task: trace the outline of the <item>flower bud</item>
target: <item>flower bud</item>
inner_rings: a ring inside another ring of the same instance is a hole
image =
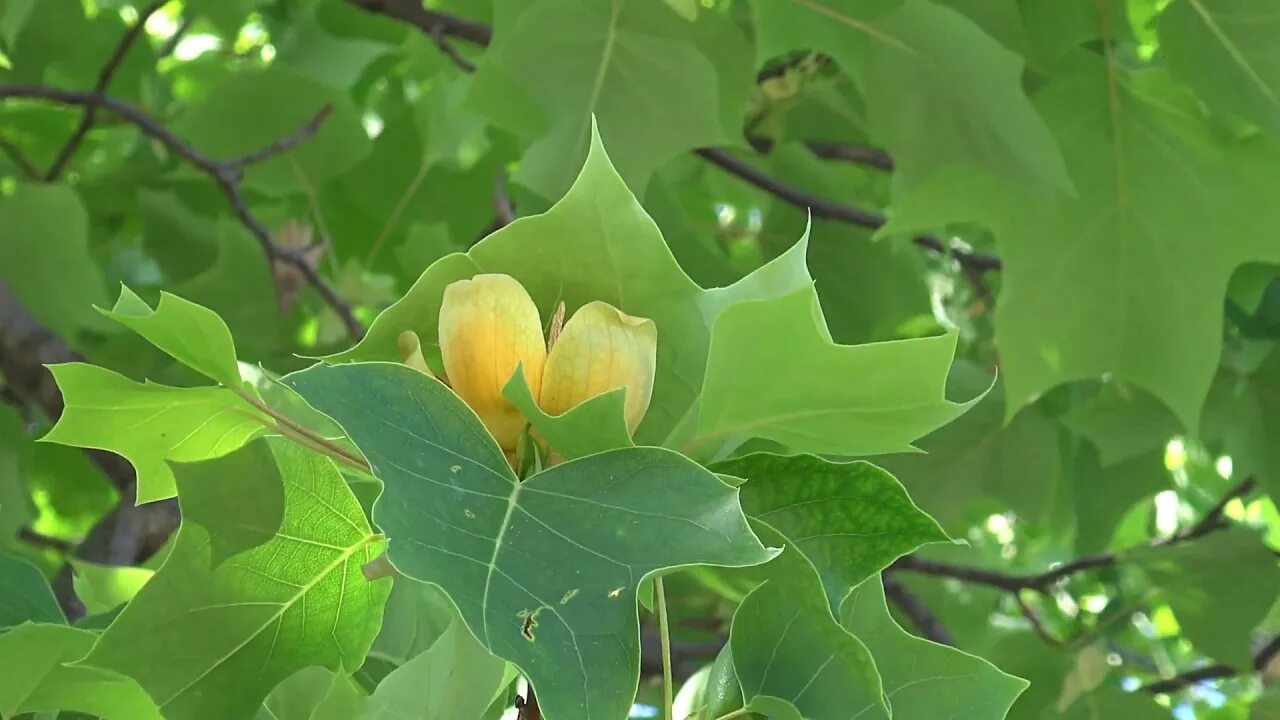
[[[471,279],[455,282],[446,287],[440,311],[439,342],[445,371],[452,388],[476,413],[504,451],[513,451],[527,422],[520,412],[502,396],[502,390],[520,364],[534,398],[539,395],[546,352],[538,310],[523,286],[511,276],[496,274],[480,274]]]
[[[419,337],[416,332],[407,330],[400,333],[397,339],[397,345],[404,364],[428,375],[434,376],[423,355]]]
[[[657,329],[652,320],[630,316],[606,303],[597,301],[583,306],[569,319],[549,353],[543,374],[539,406],[549,415],[560,415],[583,401],[620,387],[626,387],[625,416],[628,429],[634,433],[650,404],[656,366]]]

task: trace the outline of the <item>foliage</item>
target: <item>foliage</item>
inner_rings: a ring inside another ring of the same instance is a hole
[[[1280,653],[1280,454],[1280,244],[1280,12],[1270,0],[282,0],[0,0],[0,574],[0,717],[436,720],[807,719],[1272,718]]]

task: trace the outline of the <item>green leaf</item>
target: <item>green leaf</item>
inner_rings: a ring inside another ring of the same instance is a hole
[[[74,570],[73,585],[76,597],[82,602],[88,615],[95,615],[107,613],[130,601],[153,576],[155,571],[145,568],[137,567],[104,565],[75,558],[67,558]]]
[[[740,130],[751,80],[750,49],[738,28],[721,12],[706,12],[690,23],[663,3],[583,3],[576,0],[495,1],[495,34],[472,88],[470,102],[496,124],[533,139],[513,179],[549,199],[565,192],[591,143],[593,116],[627,184],[640,194],[657,165],[691,148],[728,143]],[[569,33],[576,39],[567,45],[557,40]]]
[[[740,488],[743,509],[750,517],[769,523],[815,566],[832,607],[837,609],[849,591],[902,556],[926,543],[945,542],[949,539],[935,521],[916,507],[900,484],[887,472],[867,462],[835,463],[810,455],[785,457],[765,454],[755,454],[713,466],[714,472],[748,479]]]
[[[907,193],[942,168],[965,165],[987,171],[1016,185],[1026,183],[1046,188],[1071,189],[1061,153],[1021,88],[1022,60],[957,11],[923,0],[880,0],[873,2],[846,0],[757,0],[753,4],[761,37],[760,55],[768,57],[793,50],[817,50],[828,54],[857,81],[865,95],[872,135],[895,157],[895,182]]]
[[[281,468],[318,476],[325,474],[329,460],[311,451],[278,437],[250,441],[243,447],[214,461],[168,463],[180,486],[184,488],[182,502],[186,519],[202,527],[208,534],[211,566],[215,568],[230,557],[259,546],[275,538],[286,511],[284,481]]]
[[[285,488],[285,516],[273,539],[212,568],[211,529],[192,520],[190,488],[197,483],[217,481],[216,477],[180,475],[179,496],[185,519],[167,561],[107,630],[82,663],[132,676],[156,701],[167,718],[249,718],[276,685],[305,666],[319,665],[333,669],[358,667],[379,627],[390,580],[367,581],[359,568],[379,554],[381,541],[370,529],[362,511],[337,469],[327,459],[309,463],[283,461],[278,469],[260,468],[263,473],[280,472]],[[235,521],[237,508],[228,502],[221,509],[217,527],[226,528]],[[220,459],[209,463],[225,466],[232,460]],[[245,504],[258,500],[252,495],[240,499]]]
[[[1064,713],[1049,713],[1044,717],[1065,720],[1096,720],[1100,718],[1125,718],[1125,720],[1168,720],[1170,713],[1168,709],[1158,704],[1149,696],[1140,692],[1124,692],[1114,688],[1106,687],[1077,699]]]
[[[48,583],[39,569],[24,560],[0,553],[0,586],[5,590],[0,596],[0,631],[12,628],[25,622],[54,623],[66,624],[66,620]]]
[[[229,158],[257,151],[297,132],[326,105],[334,108],[314,137],[283,154],[253,165],[245,171],[245,186],[270,196],[304,193],[308,187],[318,187],[354,166],[369,152],[371,145],[357,111],[343,94],[282,65],[273,65],[263,69],[238,72],[201,101],[190,106],[170,128],[207,156]]]
[[[459,620],[451,624],[428,650],[417,655],[383,679],[369,700],[360,720],[430,720],[452,718],[464,720],[481,718],[497,694],[505,685],[505,662],[486,651]]]
[[[1080,555],[1088,555],[1106,550],[1110,546],[1118,524],[1138,501],[1154,497],[1159,491],[1172,488],[1172,476],[1165,467],[1163,447],[1104,467],[1100,464],[1096,452],[1086,448],[1081,450],[1066,472],[1066,479],[1070,482],[1074,492],[1076,524],[1075,552]]]
[[[827,602],[817,572],[792,545],[769,564],[770,579],[752,591],[741,603],[733,618],[730,639],[734,666],[748,707],[774,715],[777,701],[791,704],[798,712],[793,717],[814,720],[846,720],[851,717],[889,719],[891,715],[885,704],[880,676],[868,649],[836,621]]]
[[[295,673],[276,686],[271,692],[257,716],[257,720],[349,720],[360,717],[366,703],[366,695],[350,677],[341,671],[335,672],[319,666],[310,666]]]
[[[61,625],[25,624],[0,636],[0,716],[11,718],[27,713],[67,711],[84,713],[107,720],[161,720],[162,716],[147,694],[132,679],[111,672],[69,664],[89,653],[98,637],[96,633]]]
[[[120,295],[113,308],[103,314],[130,328],[175,359],[218,383],[231,388],[239,387],[241,379],[238,370],[234,342],[227,326],[215,312],[178,296],[162,292],[157,307],[153,309],[126,286],[122,285]]]
[[[889,613],[881,583],[874,578],[862,584],[846,599],[840,611],[842,625],[865,644],[874,658],[894,717],[907,718],[947,717],[974,720],[1003,720],[1013,703],[1028,685],[1026,681],[1003,672],[987,661],[954,648],[915,637],[898,626]]]
[[[0,228],[5,228],[0,240],[0,279],[19,301],[56,334],[71,342],[80,329],[100,329],[105,323],[94,316],[93,306],[106,303],[106,294],[102,273],[89,251],[89,219],[81,200],[72,188],[61,185],[20,184],[11,194],[0,195]]]
[[[1103,465],[1111,465],[1158,448],[1162,449],[1180,430],[1178,423],[1166,407],[1147,393],[1109,383],[1091,399],[1076,406],[1062,418],[1063,424],[1074,433],[1085,438],[1097,448]]]
[[[825,430],[803,442],[800,449],[848,454],[906,448],[913,439],[960,413],[964,406],[943,402],[941,393],[955,340],[953,336],[853,347],[834,346],[814,311],[817,303],[804,262],[808,242],[799,242],[781,256],[726,289],[702,290],[678,267],[655,226],[611,166],[597,136],[579,179],[564,198],[545,214],[522,218],[489,236],[466,253],[447,256],[429,267],[404,297],[377,317],[364,340],[350,351],[329,357],[329,361],[400,360],[396,340],[407,329],[425,340],[437,336],[439,304],[446,285],[482,272],[511,274],[527,288],[545,318],[562,299],[569,314],[587,302],[601,299],[632,315],[653,319],[658,329],[658,365],[650,408],[634,437],[638,444],[688,448],[697,443],[708,457],[721,445],[757,436],[793,435],[817,424],[820,416],[877,418],[868,443],[857,439],[856,433]],[[699,398],[714,391],[713,408],[729,414],[719,420],[750,425],[729,428],[700,420]],[[708,351],[713,349],[720,364],[744,362],[750,374],[727,379],[708,366]],[[894,381],[875,389],[860,380],[868,373],[893,375]],[[715,319],[739,308],[745,308],[724,328]],[[695,436],[706,425],[725,435],[700,439]],[[765,345],[759,341],[760,323],[774,336]],[[798,409],[796,418],[776,415]],[[745,303],[782,297],[778,302]]]
[[[289,314],[282,308],[276,293],[286,291],[286,282],[281,282],[279,292],[272,267],[258,243],[241,225],[223,217],[216,225],[218,246],[216,259],[203,271],[175,287],[176,291],[191,301],[207,307],[229,328],[241,347],[242,356],[253,358],[268,356],[281,345],[282,316]]]
[[[624,715],[634,696],[639,670],[636,594],[642,579],[660,570],[689,565],[748,566],[766,561],[771,555],[748,529],[734,489],[683,457],[659,448],[624,448],[568,462],[519,483],[496,443],[468,407],[436,380],[402,365],[386,362],[315,367],[287,377],[286,382],[346,430],[386,488],[374,507],[374,520],[391,538],[389,560],[403,575],[441,586],[457,604],[468,627],[489,651],[516,664],[531,680],[548,717],[616,718]]]
[[[1224,370],[1215,384],[1206,407],[1206,434],[1224,441],[1226,450],[1233,460],[1233,473],[1241,477],[1255,474],[1262,487],[1274,499],[1280,498],[1280,449],[1274,441],[1275,434],[1280,427],[1280,352],[1272,351],[1250,372]]]
[[[79,543],[90,534],[93,529],[120,502],[120,492],[88,455],[80,449],[32,441],[26,449],[22,471],[25,481],[25,491],[32,499],[38,499],[38,513],[31,528],[45,535]]]
[[[1280,260],[1280,247],[1264,237],[1276,220],[1277,204],[1262,188],[1280,183],[1280,155],[1261,138],[1232,142],[1199,118],[1197,105],[1156,70],[1132,72],[1082,55],[1037,96],[1037,106],[1061,140],[1079,196],[1035,197],[977,180],[951,198],[940,184],[927,209],[951,220],[989,219],[1000,245],[1005,267],[995,326],[1007,388],[1009,414],[1059,383],[1110,373],[1149,392],[1169,407],[1185,428],[1194,435],[1221,354],[1222,304],[1231,273],[1243,262]],[[919,226],[898,215],[897,232]],[[1204,243],[1210,234],[1221,242]]]
[[[1280,8],[1266,0],[1179,0],[1170,4],[1160,16],[1159,27],[1161,54],[1173,75],[1191,87],[1213,110],[1234,113],[1256,123],[1271,134],[1280,137],[1280,49],[1274,41],[1274,27],[1280,20]]]
[[[503,389],[503,396],[522,412],[539,435],[558,453],[565,459],[572,459],[612,449],[634,446],[626,425],[624,412],[625,390],[621,388],[590,398],[558,416],[551,416],[543,412],[532,395],[522,371],[515,373]]]
[[[28,524],[34,516],[32,501],[21,472],[22,460],[28,449],[23,419],[15,407],[0,404],[0,537],[9,538],[14,537],[22,527]]]
[[[1006,424],[1004,417],[1004,388],[999,382],[980,402],[961,418],[931,433],[916,444],[925,453],[905,454],[877,459],[907,488],[915,501],[948,528],[959,532],[975,504],[987,497],[996,497],[1024,518],[1034,521],[1042,521],[1053,505],[1062,472],[1057,429],[1035,408],[1028,408]],[[951,390],[967,397],[990,386],[991,370],[963,361],[953,367]]]
[[[959,404],[944,399],[944,384],[958,338],[954,333],[928,338],[850,346],[837,346],[827,337],[816,294],[810,287],[779,298],[736,304],[726,309],[714,327],[696,436],[682,448],[725,448],[730,450],[750,437],[767,438],[800,452],[864,455],[911,451],[911,441],[958,417],[981,397]]]
[[[1233,667],[1250,667],[1251,660],[1249,640],[1251,631],[1263,620],[1280,590],[1280,569],[1273,554],[1256,533],[1246,528],[1215,533],[1190,542],[1131,550],[1125,553],[1125,559],[1142,570],[1174,612],[1185,636],[1202,652]],[[1222,588],[1232,588],[1231,592],[1222,592]]]
[[[68,363],[51,367],[67,407],[43,441],[108,450],[126,457],[137,469],[137,502],[141,504],[174,496],[174,475],[164,461],[191,462],[216,457],[236,449],[262,433],[269,418],[229,389],[220,387],[175,388],[152,383],[140,384],[103,368],[80,363]]]

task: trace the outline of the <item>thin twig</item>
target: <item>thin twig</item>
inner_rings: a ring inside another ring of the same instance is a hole
[[[85,104],[80,123],[66,143],[62,147],[45,175],[45,181],[52,181],[58,178],[95,124],[100,103],[97,101],[108,89],[116,73],[122,64],[130,49],[143,32],[146,21],[170,0],[154,0],[140,12],[136,21],[123,35],[111,55],[101,69],[93,89],[91,101]]]
[[[1047,644],[1059,648],[1064,647],[1063,642],[1049,632],[1036,612],[1025,599],[1019,591],[1012,594],[1022,614],[1028,621],[1034,633]]]
[[[880,170],[892,172],[894,168],[893,159],[887,152],[879,148],[852,143],[825,141],[805,141],[804,145],[815,155],[823,159],[838,160],[864,165]],[[746,139],[752,148],[763,154],[768,154],[775,144],[773,139],[759,136],[753,136]]]
[[[351,337],[357,340],[363,337],[364,329],[351,307],[319,273],[307,257],[305,248],[284,247],[275,243],[266,227],[252,214],[241,188],[244,157],[222,162],[208,157],[160,124],[144,112],[130,104],[100,93],[67,90],[39,85],[0,85],[0,100],[8,98],[40,99],[69,105],[101,107],[115,113],[161,144],[170,151],[209,176],[224,194],[237,218],[256,239],[268,258],[297,268],[326,304],[338,314]],[[314,118],[290,138],[300,135],[307,137],[311,127],[318,120]],[[272,146],[285,145],[285,150],[290,146],[287,139]],[[315,116],[323,121],[323,110]]]
[[[186,34],[194,24],[198,16],[192,12],[187,12],[182,18],[178,26],[157,51],[156,55],[158,59],[167,58],[173,54]]]
[[[319,110],[301,127],[293,133],[255,151],[220,163],[228,167],[241,170],[245,167],[263,162],[275,156],[288,152],[303,142],[315,136],[323,123],[333,111],[332,104],[327,104]]]
[[[1227,678],[1242,674],[1243,671],[1224,664],[1215,664],[1187,671],[1171,677],[1142,686],[1140,690],[1155,694],[1172,692],[1203,681]],[[1263,671],[1280,652],[1280,636],[1275,636],[1252,659],[1252,671]]]
[[[723,170],[772,195],[800,209],[807,209],[814,217],[840,221],[871,229],[878,229],[888,221],[881,214],[814,195],[782,181],[758,169],[725,150],[717,148],[702,148],[695,151],[699,156]],[[1002,263],[998,257],[951,247],[936,237],[922,235],[913,238],[917,246],[942,254],[953,256],[960,265],[977,272],[999,269]]]
[[[937,643],[952,646],[956,644],[953,636],[919,597],[913,593],[889,573],[883,573],[882,578],[886,598],[901,610],[927,639]]]
[[[430,34],[438,49],[456,65],[460,69],[467,73],[475,72],[476,66],[460,54],[446,36],[442,26],[436,25],[431,29]]]
[[[881,227],[886,221],[882,215],[810,194],[770,176],[721,149],[703,148],[694,152],[739,178],[801,209],[807,209],[816,217],[839,221],[873,229]],[[416,0],[347,0],[358,7],[409,23],[433,38],[442,36],[461,39],[479,46],[487,46],[492,40],[492,31],[488,26],[423,8]],[[933,236],[922,235],[914,238],[916,246],[953,257],[961,266],[978,273],[1000,269],[1002,260],[995,256],[952,247]],[[837,152],[834,148],[826,147],[826,151]],[[882,165],[887,158],[880,158]]]
[[[662,674],[663,678],[664,717],[668,720],[674,720],[673,703],[674,691],[673,687],[672,658],[669,628],[669,621],[663,579],[659,576],[654,579],[654,589],[659,627],[659,633],[663,670]]]
[[[1044,592],[1060,581],[1083,571],[1118,565],[1123,551],[1116,553],[1104,553],[1081,557],[1042,573],[1027,575],[1017,575],[925,559],[913,555],[905,556],[894,563],[894,569],[944,577],[986,585],[1014,593],[1026,589]],[[1225,527],[1224,512],[1231,501],[1248,495],[1256,486],[1256,480],[1250,476],[1228,491],[1210,511],[1193,526],[1166,539],[1151,543],[1153,547],[1169,546],[1191,541]]]
[[[19,168],[27,178],[37,180],[41,178],[41,173],[34,163],[18,146],[2,136],[0,136],[0,148],[15,166]]]

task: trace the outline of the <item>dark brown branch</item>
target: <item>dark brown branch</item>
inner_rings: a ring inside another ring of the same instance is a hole
[[[314,114],[312,118],[295,132],[272,143],[256,151],[220,163],[231,168],[242,170],[249,166],[263,162],[275,156],[285,153],[314,136],[318,133],[321,126],[331,113],[333,109],[333,105],[326,105]]]
[[[816,156],[825,159],[845,161],[863,165],[890,172],[894,169],[893,160],[887,152],[879,148],[853,143],[822,141],[805,141],[805,145]],[[767,154],[772,150],[774,142],[771,138],[752,136],[747,139],[752,148],[763,154]]]
[[[358,7],[406,22],[433,36],[450,37],[460,39],[479,46],[486,46],[492,41],[492,30],[487,25],[459,18],[424,8],[420,0],[348,0]]]
[[[0,100],[7,98],[40,99],[70,105],[85,106],[94,105],[115,113],[161,144],[167,149],[207,175],[217,184],[227,199],[235,215],[256,239],[269,259],[297,268],[330,308],[339,315],[353,340],[363,337],[364,329],[351,308],[321,276],[306,255],[306,249],[281,246],[273,241],[269,231],[251,212],[241,188],[245,158],[264,159],[287,149],[314,133],[312,126],[322,121],[327,113],[324,109],[298,132],[264,150],[239,158],[223,161],[213,159],[200,152],[136,107],[107,95],[35,85],[0,85]]]
[[[949,578],[986,585],[1014,593],[1024,589],[1044,592],[1060,581],[1083,571],[1118,565],[1122,553],[1103,553],[1079,558],[1042,573],[1031,575],[1018,575],[930,560],[911,555],[899,559],[893,564],[894,569]],[[1225,509],[1232,500],[1246,496],[1255,489],[1256,481],[1250,476],[1227,492],[1212,509],[1195,525],[1164,540],[1152,543],[1153,547],[1179,544],[1197,539],[1227,526],[1224,516]]]
[[[912,622],[924,637],[940,644],[955,646],[955,640],[947,629],[918,596],[913,593],[889,573],[883,573],[882,580],[886,598],[901,610]]]
[[[873,229],[881,227],[887,220],[880,214],[816,196],[782,182],[755,168],[722,149],[704,148],[695,151],[700,156],[745,181],[797,207],[808,210],[816,217],[845,222]],[[480,46],[488,46],[493,33],[488,26],[422,8],[416,0],[348,0],[358,7],[409,23],[434,38],[451,37],[465,40]],[[1001,268],[1001,261],[998,257],[951,247],[938,238],[931,236],[917,236],[913,239],[917,246],[953,257],[968,271],[980,273]],[[817,154],[850,152],[819,143]],[[892,164],[885,155],[879,162]]]
[[[841,221],[871,229],[878,229],[886,223],[886,218],[878,213],[813,195],[763,172],[726,150],[715,148],[702,148],[694,151],[700,156],[723,170],[776,197],[801,209],[807,209],[813,217]],[[952,255],[961,266],[977,272],[999,269],[1002,263],[998,257],[950,247],[937,237],[921,235],[914,238],[915,244],[938,253]]]
[[[1184,672],[1169,678],[1144,685],[1140,689],[1153,694],[1170,693],[1195,684],[1209,680],[1233,677],[1245,672],[1224,664],[1215,664]],[[1256,672],[1264,670],[1276,656],[1280,654],[1280,635],[1269,641],[1253,658],[1252,671]]]
[[[93,101],[86,104],[79,124],[71,136],[61,149],[45,175],[45,181],[51,181],[58,178],[95,124],[99,105],[96,100],[106,92],[129,51],[143,31],[147,20],[169,0],[155,0],[140,11],[136,21],[121,38],[112,54],[101,69],[93,90]]]
[[[41,172],[26,154],[16,145],[3,136],[0,136],[0,149],[10,160],[27,178],[35,180],[41,179]]]

